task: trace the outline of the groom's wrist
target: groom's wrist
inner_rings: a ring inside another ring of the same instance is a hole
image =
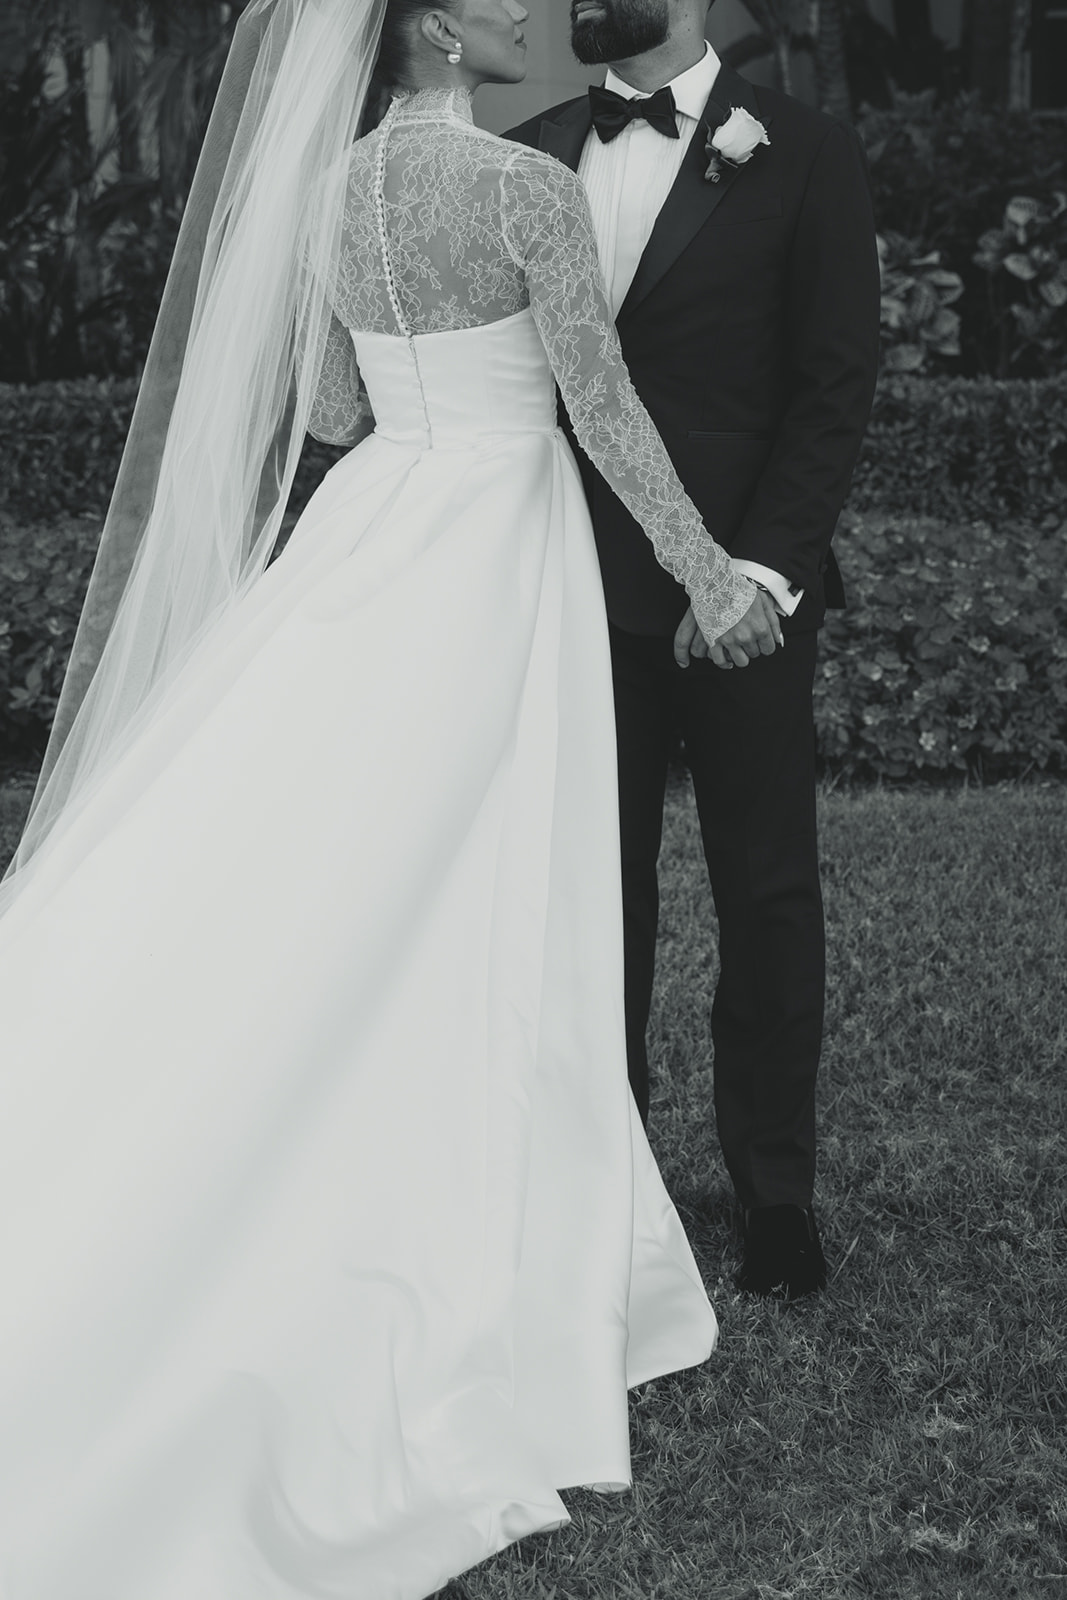
[[[804,589],[790,583],[783,575],[761,563],[735,557],[731,559],[735,571],[749,578],[770,597],[781,615],[789,616],[797,609],[804,595]]]

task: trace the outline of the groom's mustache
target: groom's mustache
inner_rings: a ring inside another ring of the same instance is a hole
[[[670,22],[666,0],[571,0],[570,13],[572,47],[579,60],[590,65],[642,53],[663,43],[669,34]]]
[[[599,16],[609,16],[611,12],[611,5],[604,0],[574,0],[571,6],[570,13],[571,24],[572,28],[580,26],[585,22],[592,22]]]

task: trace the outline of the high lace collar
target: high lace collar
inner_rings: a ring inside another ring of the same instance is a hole
[[[397,94],[392,103],[393,123],[429,122],[452,119],[473,123],[472,92],[465,88],[441,88],[435,87]]]

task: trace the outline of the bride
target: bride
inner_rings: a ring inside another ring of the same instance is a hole
[[[513,1540],[567,1521],[559,1488],[629,1483],[626,1387],[707,1358],[716,1321],[631,1102],[626,1080],[611,683],[598,570],[579,479],[555,418],[557,382],[582,443],[684,584],[709,641],[740,619],[755,596],[699,522],[621,365],[582,192],[564,166],[474,128],[469,95],[479,82],[522,78],[525,10],[510,0],[343,0],[255,0],[241,20],[188,210],[35,807],[3,892],[0,946],[0,1586],[1,1600],[418,1600]],[[304,432],[347,443],[367,429],[375,429],[326,476],[279,559],[268,567]],[[376,53],[380,78],[397,91],[381,124],[357,140]]]

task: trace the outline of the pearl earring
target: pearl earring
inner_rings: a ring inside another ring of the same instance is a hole
[[[448,53],[446,58],[449,64],[456,65],[460,63],[462,56],[462,43],[458,40],[453,49]]]

